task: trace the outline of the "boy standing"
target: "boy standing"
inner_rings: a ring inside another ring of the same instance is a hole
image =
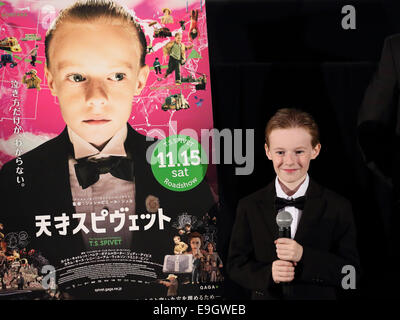
[[[61,12],[47,32],[45,42],[46,64],[45,73],[50,91],[58,100],[62,116],[67,126],[60,135],[22,156],[25,186],[16,183],[16,162],[11,161],[4,165],[0,173],[0,194],[4,196],[2,218],[10,231],[17,232],[23,230],[29,234],[32,247],[41,251],[44,257],[58,270],[57,281],[70,296],[78,298],[138,298],[155,296],[153,289],[149,284],[161,270],[153,265],[161,265],[164,255],[170,251],[169,242],[173,233],[168,222],[181,212],[189,210],[199,215],[207,211],[213,201],[205,182],[200,186],[187,192],[172,192],[162,187],[153,176],[150,165],[146,160],[146,151],[153,143],[132,129],[127,122],[131,116],[133,97],[140,94],[145,85],[149,72],[149,67],[145,65],[146,41],[142,29],[125,9],[111,1],[101,0],[78,1]],[[96,265],[101,256],[106,262],[116,258],[123,268],[137,262],[135,256],[125,255],[128,249],[136,255],[145,255],[147,260],[141,260],[143,267],[148,269],[146,274],[140,271],[118,275],[128,281],[120,284],[121,290],[117,291],[106,290],[109,285],[88,278],[91,271],[97,279],[105,278],[117,270],[104,268],[86,269],[84,277],[74,268],[74,263],[92,257],[92,265]],[[146,200],[150,198],[157,199],[160,206],[156,213],[146,209]],[[68,271],[76,276],[74,281],[68,275]],[[102,252],[100,257],[90,251]],[[104,292],[97,297],[96,292]]]
[[[340,287],[344,276],[342,270],[345,265],[353,266],[357,273],[359,264],[356,243],[355,228],[350,204],[346,199],[319,185],[308,176],[310,161],[316,158],[320,151],[318,127],[309,114],[293,109],[280,109],[268,122],[265,133],[265,149],[267,157],[271,160],[277,176],[275,180],[266,187],[241,200],[238,205],[236,220],[233,229],[228,260],[228,271],[232,279],[252,291],[252,299],[336,299],[336,289]],[[293,217],[291,225],[291,238],[278,238],[278,227],[276,223],[276,214],[283,209]]]
[[[31,60],[30,63],[33,67],[37,66],[35,64],[37,59],[38,47],[38,45],[34,45],[36,46],[31,50],[29,50],[31,51],[27,54],[31,56]]]
[[[180,66],[186,63],[186,50],[192,49],[193,45],[185,46],[182,42],[182,34],[178,32],[175,35],[175,40],[171,41],[164,46],[163,49],[164,56],[169,56],[168,68],[164,76],[166,78],[173,72],[175,72],[175,82],[177,85],[181,85],[181,79]]]

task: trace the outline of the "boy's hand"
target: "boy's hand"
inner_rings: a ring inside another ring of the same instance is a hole
[[[282,260],[289,261],[298,262],[301,260],[303,252],[303,247],[294,240],[292,239],[284,238],[280,238],[274,241],[276,245],[276,250],[278,258]]]
[[[292,262],[280,260],[275,260],[272,264],[272,276],[273,280],[275,283],[286,282],[291,282],[294,278],[295,273],[295,269],[292,263]]]

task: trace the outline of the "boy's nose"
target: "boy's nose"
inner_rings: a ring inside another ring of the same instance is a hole
[[[294,156],[293,154],[288,152],[285,156],[284,160],[285,162],[285,164],[294,164],[295,162]]]
[[[91,107],[103,107],[107,102],[108,101],[107,94],[102,83],[99,81],[91,81],[88,84],[86,92],[86,97],[87,105]]]

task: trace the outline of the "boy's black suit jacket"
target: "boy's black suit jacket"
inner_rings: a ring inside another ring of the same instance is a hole
[[[30,247],[40,251],[50,264],[57,266],[62,258],[77,256],[85,249],[80,232],[72,236],[72,231],[78,224],[78,219],[72,219],[72,214],[76,212],[73,206],[69,178],[68,155],[73,153],[73,148],[68,136],[68,132],[66,128],[61,134],[22,156],[23,164],[23,174],[25,186],[21,187],[16,180],[16,164],[15,160],[10,161],[4,165],[0,172],[0,185],[1,207],[0,222],[3,222],[6,233],[26,231],[29,235]],[[215,204],[209,188],[205,181],[195,188],[185,192],[173,192],[160,185],[154,177],[150,165],[146,160],[146,152],[155,141],[146,141],[146,137],[133,130],[128,123],[128,132],[124,150],[133,157],[136,192],[136,214],[147,213],[145,200],[148,195],[156,196],[165,215],[171,217],[171,222],[164,221],[164,230],[159,230],[157,218],[151,229],[143,232],[143,227],[150,221],[137,219],[137,223],[140,227],[140,231],[133,231],[131,249],[136,252],[152,253],[152,259],[162,265],[164,255],[173,253],[174,244],[173,237],[178,232],[172,226],[178,216],[185,212],[202,217]],[[39,228],[35,226],[35,219],[36,215],[52,215],[52,237],[43,234],[37,239],[35,235]],[[61,236],[54,228],[53,216],[61,216],[62,212],[69,215],[71,224],[68,228],[68,236]],[[130,220],[126,219],[124,228],[129,228]]]
[[[275,183],[271,183],[266,187],[254,193],[239,201],[236,218],[232,232],[228,260],[228,271],[232,279],[245,288],[252,290],[252,299],[336,299],[336,287],[340,287],[343,279],[349,272],[341,273],[344,265],[354,265],[357,277],[359,272],[359,260],[356,245],[356,232],[350,203],[342,197],[322,187],[311,179],[306,195],[306,203],[295,236],[294,240],[303,246],[303,255],[301,260],[295,268],[295,278],[290,285],[289,295],[283,294],[282,285],[274,283],[272,279],[272,262],[278,259],[274,242],[278,237],[278,227],[276,223],[275,196],[276,198]]]

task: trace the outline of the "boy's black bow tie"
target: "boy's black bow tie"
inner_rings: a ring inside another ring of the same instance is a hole
[[[275,202],[275,206],[277,210],[280,210],[286,207],[287,206],[293,206],[300,210],[303,210],[304,208],[305,200],[305,196],[302,196],[295,199],[289,200],[288,200],[284,198],[276,197]]]
[[[125,180],[129,181],[133,181],[133,161],[125,157],[109,156],[111,157],[96,159],[91,159],[85,158],[77,160],[79,162],[75,166],[75,170],[78,181],[82,188],[85,189],[99,180],[100,174],[110,173],[115,177]]]

